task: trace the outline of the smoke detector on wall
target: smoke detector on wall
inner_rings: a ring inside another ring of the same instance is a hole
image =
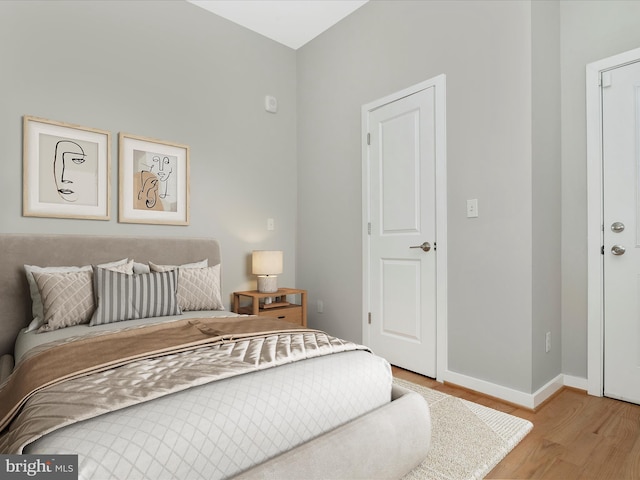
[[[266,96],[265,97],[265,110],[268,112],[272,113],[276,113],[278,109],[277,99],[274,96],[268,95]]]

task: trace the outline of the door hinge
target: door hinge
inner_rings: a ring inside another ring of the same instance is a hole
[[[371,235],[371,222],[369,222],[368,225],[367,229],[368,233],[368,235]]]
[[[368,324],[371,324],[371,320],[372,316],[370,311],[368,314]]]
[[[599,85],[603,88],[610,87],[612,84],[611,76],[611,72],[607,71],[608,72],[601,72]]]
[[[371,134],[369,133],[367,133],[367,145],[371,145]]]
[[[601,248],[601,254],[604,255],[604,244]]]

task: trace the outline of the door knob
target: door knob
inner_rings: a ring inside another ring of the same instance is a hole
[[[624,254],[626,250],[624,246],[618,245],[614,245],[613,247],[612,245],[611,251],[613,255],[619,256]]]
[[[424,242],[420,245],[416,246],[411,246],[408,248],[421,248],[423,251],[428,252],[431,248],[431,246],[429,242]]]
[[[621,222],[614,222],[611,226],[611,230],[615,233],[620,233],[625,230],[625,225]]]

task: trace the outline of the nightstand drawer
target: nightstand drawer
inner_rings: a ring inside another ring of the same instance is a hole
[[[302,309],[299,305],[294,307],[283,308],[263,309],[260,310],[259,315],[273,317],[285,320],[289,322],[297,324],[302,326]]]

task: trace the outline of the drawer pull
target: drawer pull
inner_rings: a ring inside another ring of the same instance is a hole
[[[284,315],[276,317],[280,319],[284,319],[287,317]]]

